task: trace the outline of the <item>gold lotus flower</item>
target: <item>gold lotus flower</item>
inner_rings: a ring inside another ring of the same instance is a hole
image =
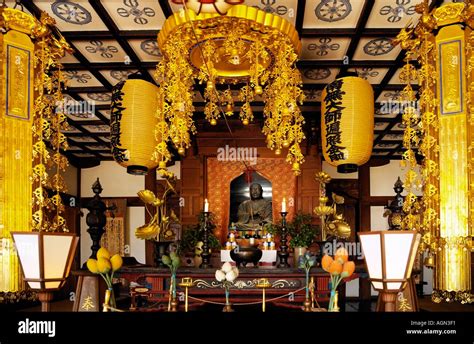
[[[142,190],[137,193],[140,199],[146,204],[152,204],[157,200],[155,195],[152,191],[148,190]]]
[[[154,223],[149,223],[151,224],[146,224],[137,228],[135,232],[136,237],[140,239],[152,239],[158,236],[160,232],[160,227],[158,226]]]
[[[332,207],[328,206],[318,206],[314,208],[314,213],[318,216],[327,216],[333,213],[334,209]]]
[[[326,184],[330,182],[332,178],[326,172],[320,171],[315,174],[315,179],[319,182],[323,184]]]

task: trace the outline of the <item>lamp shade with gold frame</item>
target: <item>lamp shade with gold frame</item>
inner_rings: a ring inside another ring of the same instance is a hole
[[[374,289],[382,293],[382,298],[385,303],[385,310],[390,311],[394,310],[395,300],[397,293],[405,288],[408,279],[411,275],[421,235],[415,231],[372,231],[359,233],[359,236],[364,254],[370,281],[372,282]]]
[[[153,154],[157,143],[155,138],[154,129],[158,121],[156,116],[158,87],[151,83],[141,79],[130,78],[121,82],[116,85],[112,92],[111,115],[111,141],[112,153],[114,160],[122,166],[126,167],[129,174],[138,175],[143,175],[155,167],[159,164],[153,159]]]
[[[24,276],[24,281],[27,282],[30,288],[39,291],[39,298],[42,303],[42,311],[49,311],[49,303],[52,298],[52,292],[59,289],[63,286],[70,271],[79,239],[77,236],[71,233],[59,232],[12,232],[12,236],[17,250]]]
[[[322,136],[322,147],[323,155],[327,163],[338,168],[339,173],[357,172],[357,166],[363,165],[370,159],[373,143],[374,117],[374,97],[372,87],[368,81],[358,77],[349,76],[337,79],[325,87],[322,94],[321,124]]]

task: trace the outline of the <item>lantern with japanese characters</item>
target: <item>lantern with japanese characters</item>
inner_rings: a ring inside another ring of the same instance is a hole
[[[128,77],[129,79],[121,82],[116,85],[112,92],[111,115],[111,144],[113,159],[122,166],[127,167],[127,173],[134,175],[143,175],[158,165],[153,156],[156,144],[154,129],[157,123],[156,113],[158,101],[157,97],[158,87],[151,83],[141,79]]]
[[[322,145],[323,156],[328,164],[337,167],[338,173],[349,173],[357,171],[358,166],[362,165],[370,159],[373,143],[374,119],[374,98],[372,88],[368,81],[358,77],[349,76],[337,79],[325,87],[322,94],[321,117]]]

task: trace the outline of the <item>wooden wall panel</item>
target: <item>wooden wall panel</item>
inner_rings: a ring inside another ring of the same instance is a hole
[[[312,150],[309,156],[304,157],[306,161],[301,165],[301,175],[297,179],[297,189],[296,210],[305,213],[313,214],[313,210],[319,203],[319,184],[315,180],[315,173],[321,171],[322,167],[321,157],[317,155],[317,153]],[[315,146],[313,150],[317,150]]]
[[[199,214],[202,210],[204,202],[204,168],[203,159],[195,156],[188,156],[181,161],[181,196],[184,201],[184,206],[182,209],[182,224],[185,225],[193,224],[197,223],[197,219]]]

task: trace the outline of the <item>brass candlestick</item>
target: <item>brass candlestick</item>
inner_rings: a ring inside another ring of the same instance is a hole
[[[262,290],[262,312],[265,312],[266,310],[266,300],[265,289],[271,287],[271,285],[268,280],[269,279],[264,278],[260,278],[262,279],[259,279],[256,285],[257,288],[261,288]]]
[[[185,312],[188,312],[188,288],[193,286],[193,282],[192,278],[188,277],[184,277],[179,285],[180,287],[184,287],[185,289]]]

